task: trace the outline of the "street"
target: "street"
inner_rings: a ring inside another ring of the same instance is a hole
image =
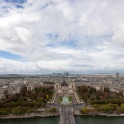
[[[60,124],[75,124],[74,116],[73,115],[73,111],[72,107],[66,106],[62,106],[60,110]]]

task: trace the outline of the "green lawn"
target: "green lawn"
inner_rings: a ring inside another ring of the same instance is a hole
[[[59,101],[61,104],[63,96],[59,96]],[[70,102],[72,102],[72,96],[68,96]]]
[[[62,97],[64,96],[59,96],[59,101],[61,104],[62,101]]]
[[[70,96],[68,97],[70,102],[72,102],[72,96]]]

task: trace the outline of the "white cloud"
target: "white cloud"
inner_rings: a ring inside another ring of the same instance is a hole
[[[22,61],[12,60],[1,58],[0,64],[1,72],[18,72],[35,72],[41,70],[72,70],[76,71],[99,70],[117,70],[122,68],[124,62],[123,55],[124,51],[123,49],[124,43],[123,39],[124,39],[123,33],[124,31],[124,27],[123,23],[124,19],[123,12],[124,14],[124,0],[115,1],[117,0],[103,0],[102,2],[98,0],[62,0],[36,0],[29,0],[23,4],[24,8],[16,8],[14,4],[9,3],[1,2],[0,9],[0,50],[6,51],[20,56]]]

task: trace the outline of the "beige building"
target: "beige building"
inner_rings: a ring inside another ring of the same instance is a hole
[[[60,83],[56,83],[54,86],[55,90],[57,93],[66,94],[73,94],[75,90],[75,88],[76,88],[74,83],[66,83],[64,80],[63,82],[59,84]]]
[[[33,91],[35,88],[40,87],[48,87],[53,86],[54,88],[55,83],[53,82],[45,82],[43,83],[29,83],[27,86],[27,90],[29,91]]]
[[[104,91],[104,87],[102,86],[95,86],[95,89],[98,91]]]

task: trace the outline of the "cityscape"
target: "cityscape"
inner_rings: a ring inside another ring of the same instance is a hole
[[[75,124],[75,116],[81,115],[85,115],[96,116],[96,115],[103,116],[119,116],[124,117],[124,74],[114,73],[116,74],[103,74],[81,75],[72,75],[67,72],[62,73],[64,74],[56,73],[49,75],[12,75],[5,75],[0,76],[0,114],[1,119],[21,118],[44,117],[49,117],[53,116],[54,117],[59,116],[59,124]]]
[[[42,0],[0,0],[0,124],[97,124],[123,124],[124,120],[124,33],[124,0]]]

